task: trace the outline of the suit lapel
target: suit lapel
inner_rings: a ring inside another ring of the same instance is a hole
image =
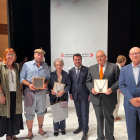
[[[109,63],[107,61],[106,66],[103,77],[103,79],[106,77],[111,67]]]
[[[94,74],[98,77],[95,79],[100,79],[99,72],[99,67],[98,63],[95,67],[95,70],[96,74]]]
[[[73,74],[74,78],[75,76],[74,80],[75,78],[77,83],[77,80],[76,71],[75,67],[72,69],[73,71],[74,76]]]
[[[128,69],[130,74],[130,80],[131,78],[134,82],[132,83],[135,83],[136,86],[136,84],[133,72],[132,63],[129,65],[131,67]],[[139,84],[139,79],[138,82]],[[140,76],[139,77],[140,79]]]

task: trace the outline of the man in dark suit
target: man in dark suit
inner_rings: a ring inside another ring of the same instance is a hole
[[[90,95],[90,101],[92,102],[95,112],[97,120],[97,131],[98,139],[96,140],[105,140],[103,139],[110,140],[114,140],[114,134],[113,136],[114,130],[114,121],[113,112],[117,103],[117,89],[119,88],[118,85],[119,73],[120,71],[118,66],[114,64],[110,63],[106,61],[107,56],[105,54],[102,50],[99,50],[96,54],[97,64],[90,67],[88,73],[86,84],[91,94]],[[108,89],[106,93],[99,93],[95,91],[94,86],[94,79],[108,79]],[[105,123],[105,136],[104,133],[104,121]]]
[[[82,63],[82,56],[78,53],[73,55],[73,61],[75,65],[70,71],[69,69],[69,74],[71,82],[70,97],[71,100],[74,100],[74,102],[78,119],[79,125],[79,127],[72,133],[76,134],[82,131],[83,131],[83,135],[81,140],[87,140],[87,136],[89,128],[88,126],[89,116],[89,92],[86,86],[86,79],[88,72],[88,67],[83,66]]]

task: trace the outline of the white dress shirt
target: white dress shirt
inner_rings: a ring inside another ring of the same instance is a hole
[[[106,62],[105,62],[102,68],[103,68],[103,75],[106,67]],[[101,64],[100,66],[99,64],[99,74],[100,72]]]
[[[138,81],[140,69],[140,62],[135,68],[132,62],[132,65],[133,73],[136,85],[138,84]]]

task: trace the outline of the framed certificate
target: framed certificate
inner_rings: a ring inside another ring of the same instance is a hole
[[[108,80],[106,79],[94,79],[94,88],[96,92],[101,93],[106,93],[108,89]]]
[[[54,82],[54,85],[53,90],[56,94],[57,92],[56,97],[59,97],[58,93],[63,90],[64,90],[65,84],[60,83],[58,82]]]
[[[40,89],[43,88],[44,84],[44,77],[33,77],[33,84],[36,89]]]

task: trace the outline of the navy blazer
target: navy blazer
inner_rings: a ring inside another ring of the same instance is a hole
[[[140,109],[140,107],[135,107],[131,104],[129,100],[136,97],[140,97],[140,74],[138,80],[138,84],[136,85],[133,73],[132,64],[132,63],[130,64],[125,66],[121,68],[119,79],[119,87],[121,91],[124,96],[124,107],[131,110]]]
[[[65,89],[64,87],[65,93],[61,96],[61,100],[66,101],[68,101],[68,92],[71,86],[71,84],[70,79],[68,73],[62,70],[62,78],[61,83],[64,84],[65,84]],[[50,91],[50,95],[49,93],[50,97],[50,104],[53,104],[57,102],[55,101],[60,101],[60,97],[58,97],[58,100],[56,96],[51,94],[51,89],[53,89],[54,83],[55,82],[57,82],[58,77],[56,73],[56,71],[52,72],[51,75],[50,82],[48,87]]]
[[[69,75],[71,82],[70,94],[72,94],[73,98],[73,100],[76,100],[77,99],[77,95],[78,93],[80,94],[82,99],[86,101],[87,99],[88,101],[89,92],[86,85],[86,80],[88,72],[88,67],[86,67],[82,65],[81,68],[78,80],[76,74],[76,70],[74,66],[70,71],[69,69]]]

